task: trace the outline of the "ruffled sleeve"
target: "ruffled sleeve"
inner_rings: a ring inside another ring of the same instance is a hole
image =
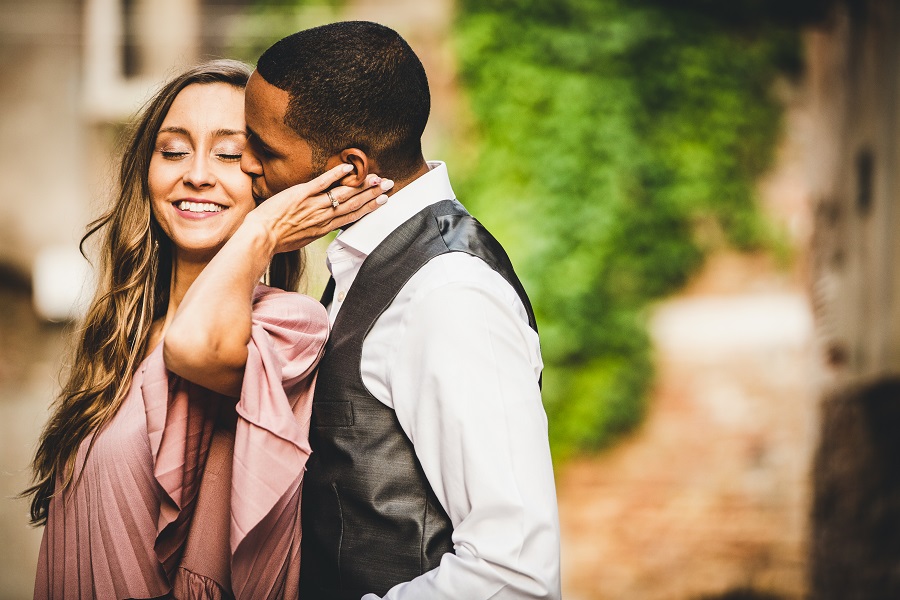
[[[143,364],[143,382],[141,387],[147,423],[147,430],[153,462],[153,473],[160,490],[160,506],[154,550],[167,575],[171,579],[183,553],[217,417],[228,399],[173,375],[165,367],[160,343]]]
[[[236,598],[262,598],[270,595],[268,574],[277,575],[279,570],[299,571],[299,533],[300,488],[310,450],[308,436],[312,405],[313,371],[321,356],[328,334],[327,314],[323,306],[309,297],[260,286],[255,297],[251,338],[241,396],[237,406],[239,418],[236,429],[232,479],[232,520],[231,524],[232,584]]]
[[[254,295],[251,336],[241,394],[236,406],[237,418],[232,462],[230,508],[231,585],[236,599],[280,597],[292,587],[290,580],[299,570],[300,514],[300,485],[310,451],[308,437],[315,367],[321,356],[328,333],[328,320],[324,307],[309,297],[258,285]],[[156,547],[157,556],[171,580],[185,546],[216,421],[221,410],[232,410],[235,401],[172,375],[165,369],[160,345],[145,362],[143,392],[155,476],[162,493]]]

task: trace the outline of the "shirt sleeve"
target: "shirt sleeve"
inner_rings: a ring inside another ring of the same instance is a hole
[[[413,444],[428,481],[452,521],[454,552],[444,555],[439,567],[411,581],[397,585],[384,596],[385,600],[440,599],[556,599],[560,597],[558,515],[547,428],[538,382],[541,366],[537,336],[506,298],[481,283],[453,282],[434,288],[412,302],[404,314],[404,331],[390,361],[389,383],[398,420]],[[367,594],[363,600],[375,600],[377,595]]]

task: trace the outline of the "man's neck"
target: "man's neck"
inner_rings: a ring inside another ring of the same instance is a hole
[[[428,173],[430,169],[426,161],[423,159],[419,167],[412,175],[401,180],[394,180],[394,185],[392,189],[387,192],[388,196],[392,195],[422,176]]]
[[[386,193],[389,197],[422,176],[426,174],[430,171],[430,167],[424,159],[422,159],[421,164],[417,170],[411,176],[398,180],[394,179],[394,186]],[[355,224],[355,221],[344,225],[339,229],[343,230],[347,230]]]

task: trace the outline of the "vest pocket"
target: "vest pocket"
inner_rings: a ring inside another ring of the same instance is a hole
[[[311,421],[311,427],[351,427],[354,423],[352,404],[348,401],[324,401],[318,400],[313,402]]]

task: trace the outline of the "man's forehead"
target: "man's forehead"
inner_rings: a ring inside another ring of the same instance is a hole
[[[289,102],[289,93],[269,83],[255,70],[251,75],[246,88],[246,104],[248,112],[252,112],[256,118],[282,120]]]

